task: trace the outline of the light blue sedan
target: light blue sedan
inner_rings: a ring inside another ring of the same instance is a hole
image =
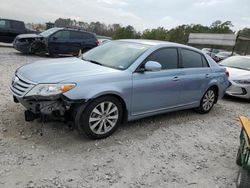
[[[17,70],[10,87],[14,97],[14,101],[19,102],[27,108],[25,112],[25,118],[28,122],[38,118],[44,121],[49,119],[66,120],[74,124],[80,132],[83,132],[91,138],[103,138],[112,134],[121,123],[157,114],[184,109],[193,108],[200,113],[206,113],[210,111],[218,99],[222,98],[229,84],[228,75],[225,68],[218,66],[210,57],[199,50],[191,47],[174,43],[160,41],[142,40],[119,40],[106,43],[87,52],[80,58],[64,58],[45,60],[26,65]]]

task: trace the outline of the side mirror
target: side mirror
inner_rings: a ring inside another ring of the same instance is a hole
[[[57,37],[52,37],[52,41],[53,39],[54,41],[58,39]]]
[[[162,65],[159,63],[155,61],[149,61],[145,63],[144,68],[145,71],[160,71],[162,69]]]

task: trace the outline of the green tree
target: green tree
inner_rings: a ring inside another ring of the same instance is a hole
[[[233,25],[231,21],[227,21],[223,22],[219,20],[218,20],[214,22],[213,22],[210,27],[210,32],[213,33],[233,33],[233,31],[229,28],[233,27]]]
[[[114,31],[113,38],[116,39],[132,39],[137,37],[137,34],[134,28],[132,27],[134,26],[129,25],[125,27],[121,27]]]
[[[244,28],[238,32],[239,35],[247,37],[250,37],[250,28]]]
[[[161,27],[156,28],[158,29],[151,29],[153,30],[148,29],[144,30],[141,36],[141,38],[146,39],[164,40],[168,40],[168,32],[165,28]]]

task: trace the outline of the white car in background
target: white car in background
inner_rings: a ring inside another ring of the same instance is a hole
[[[211,48],[204,48],[201,50],[210,56],[210,57],[214,58],[215,55],[221,52],[224,52],[224,50]]]
[[[225,59],[226,59],[231,56],[236,56],[240,55],[234,52],[233,53],[231,52],[223,51],[225,52],[220,52],[214,55],[214,57],[211,57],[217,62],[219,62]]]
[[[229,79],[232,85],[227,89],[226,94],[233,96],[242,98],[250,100],[250,57],[248,56],[233,56],[224,60],[219,63],[221,66],[225,66],[227,70],[229,73]]]

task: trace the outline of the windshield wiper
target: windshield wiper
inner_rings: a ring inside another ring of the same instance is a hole
[[[96,61],[92,60],[85,59],[83,58],[84,61],[87,61],[95,64],[102,65],[104,65]]]

